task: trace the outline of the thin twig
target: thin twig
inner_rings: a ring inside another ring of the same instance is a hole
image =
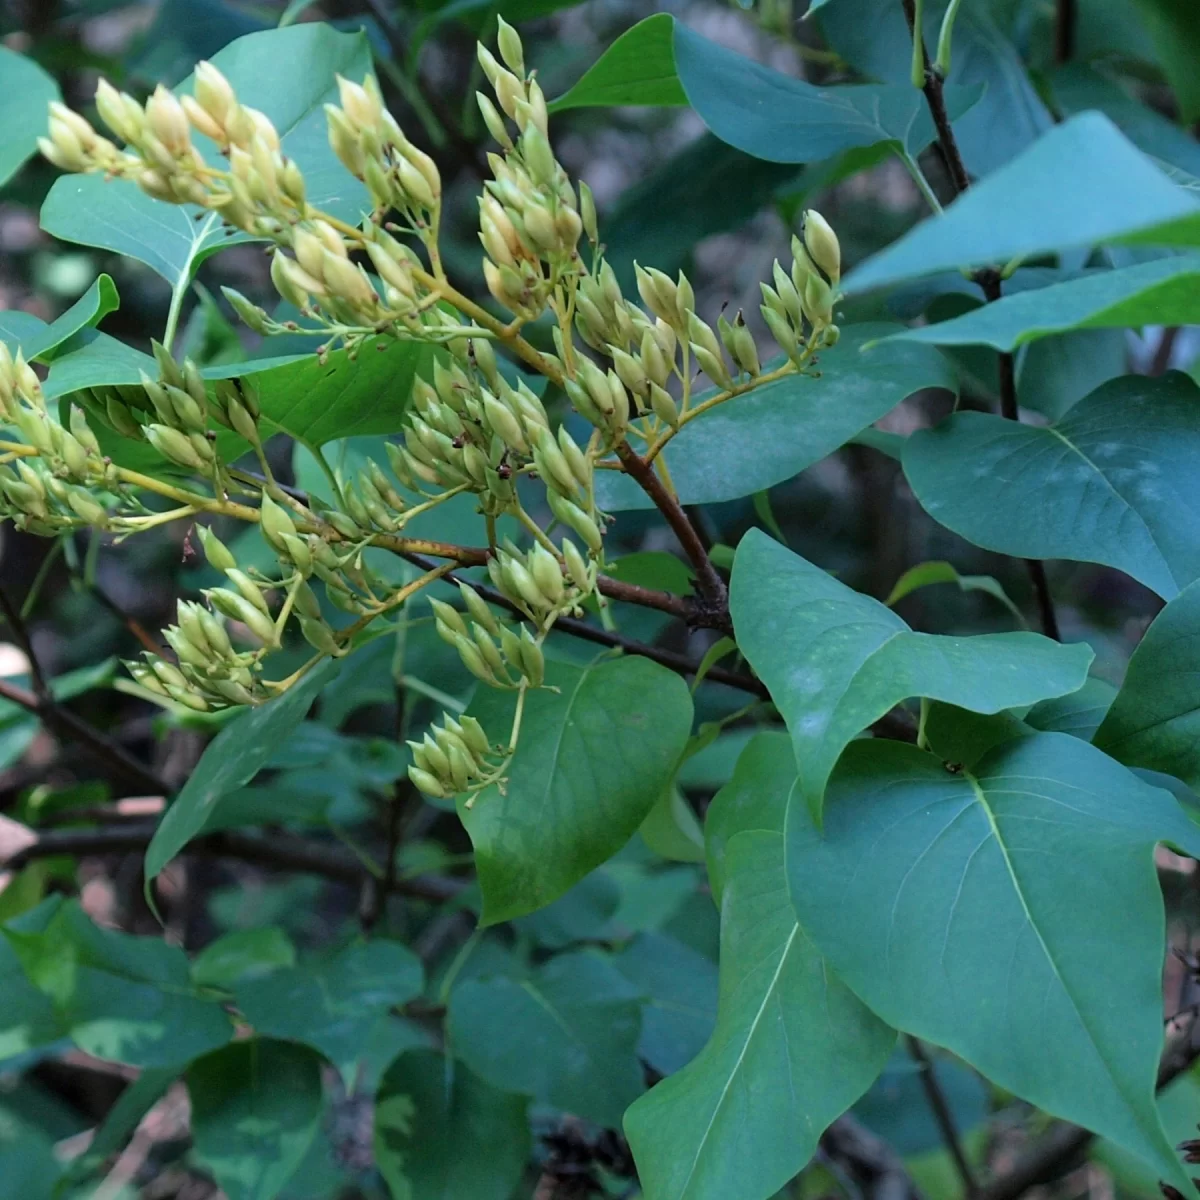
[[[638,483],[654,503],[674,533],[695,571],[698,590],[711,611],[708,618],[713,621],[711,627],[733,632],[728,612],[728,594],[724,581],[712,562],[701,536],[678,501],[667,489],[651,465],[645,462],[626,441],[617,446],[617,455],[626,472]]]
[[[1013,1163],[1009,1169],[980,1189],[975,1200],[1016,1200],[1029,1189],[1058,1179],[1082,1156],[1097,1135],[1066,1122],[1056,1126]],[[1200,1047],[1187,1046],[1182,1052],[1168,1053],[1160,1068],[1156,1086],[1159,1093],[1192,1067],[1200,1056]]]
[[[1075,44],[1075,33],[1077,22],[1077,0],[1056,0],[1054,54],[1056,64],[1066,64],[1073,57]]]
[[[647,658],[683,675],[695,675],[700,665],[684,654],[637,641],[614,631],[607,631],[578,618],[560,617],[555,621],[554,629],[602,646],[621,649],[631,654]],[[714,665],[706,674],[706,679],[728,685],[769,700],[769,694],[764,684],[757,678]],[[521,613],[516,605],[496,589],[470,580],[468,584],[488,602],[516,614]],[[402,557],[420,567],[426,568],[428,561],[419,555],[407,553]],[[451,583],[468,582],[450,574],[442,578]]]
[[[885,1141],[865,1128],[852,1115],[846,1114],[836,1119],[822,1137],[819,1145],[823,1156],[847,1175],[866,1200],[918,1200],[919,1194],[896,1151]]]
[[[928,102],[937,135],[937,142],[956,193],[960,195],[970,188],[970,179],[944,102],[944,79],[926,52],[924,56],[925,67],[922,90]],[[1059,624],[1044,565],[1040,560],[1025,559],[1025,563],[1037,604],[1044,634],[1056,640],[1061,640]],[[1015,380],[1015,367],[1012,353],[999,353],[998,358],[998,375],[1001,416],[1019,423],[1020,419]],[[989,267],[974,272],[973,278],[983,292],[986,301],[990,304],[1002,297],[1002,278],[999,272]],[[911,34],[915,39],[922,36],[915,23],[914,0],[901,0]]]
[[[576,618],[560,617],[553,626],[556,630],[608,648],[619,648],[628,653],[647,658],[684,676],[694,676],[700,665],[684,654],[634,640],[616,632],[608,631]],[[705,674],[706,680],[732,687],[764,699],[771,699],[766,686],[756,677],[713,665]],[[916,741],[916,725],[902,710],[895,710],[872,724],[871,729],[878,736],[909,742]],[[520,613],[515,605],[495,589],[472,581],[469,585],[490,603],[514,613]],[[416,554],[404,554],[405,558],[420,567],[428,569],[429,561]],[[458,578],[451,573],[443,577],[447,582],[458,583]]]
[[[43,700],[51,700],[51,694],[46,680],[42,672],[27,628],[18,608],[12,601],[4,589],[0,586],[0,611],[9,627],[18,647],[26,657],[34,693]]]
[[[280,832],[264,837],[236,831],[225,831],[194,839],[180,853],[229,858],[272,869],[311,874],[352,885],[361,884],[368,871],[358,857],[342,849]],[[71,829],[40,832],[38,840],[0,863],[0,869],[13,872],[33,861],[60,855],[87,856],[143,851],[153,836],[158,824],[151,822],[96,829]],[[432,874],[393,880],[390,889],[397,894],[439,902],[457,895],[466,884],[452,877]]]
[[[0,696],[35,715],[53,732],[78,742],[138,789],[166,795],[173,790],[146,765],[142,763],[115,741],[67,708],[58,704],[48,688],[41,694],[25,690],[4,679],[0,679]],[[31,677],[36,686],[39,676],[34,670],[35,660],[30,656]]]
[[[929,1056],[919,1039],[906,1034],[906,1042],[910,1053],[919,1066],[922,1086],[947,1150],[950,1154],[968,1197],[975,1197],[979,1191],[979,1184],[967,1159],[948,1103]]]

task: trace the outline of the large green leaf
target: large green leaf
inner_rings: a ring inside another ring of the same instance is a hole
[[[877,1019],[832,973],[798,922],[788,896],[783,837],[778,832],[750,831],[737,834],[728,845],[721,928],[720,993],[717,1024],[709,1044],[687,1067],[657,1085],[631,1108],[624,1123],[647,1200],[717,1200],[771,1196],[806,1165],[826,1127],[866,1091],[889,1058],[896,1033]]]
[[[1041,733],[1002,743],[969,770],[952,775],[934,755],[894,742],[859,743],[848,750],[832,780],[821,833],[804,804],[792,800],[787,817],[787,867],[793,904],[805,928],[849,986],[888,1023],[954,1051],[1000,1085],[1040,1108],[1103,1134],[1154,1165],[1161,1177],[1186,1190],[1190,1185],[1159,1125],[1153,1090],[1163,1041],[1161,977],[1164,953],[1164,913],[1154,865],[1155,843],[1165,840],[1192,854],[1200,848],[1200,834],[1168,792],[1147,786],[1099,750],[1067,734]]]
[[[1095,744],[1126,765],[1152,769],[1177,777],[1195,790],[1200,784],[1200,580],[1189,585],[1167,604],[1152,622],[1130,660],[1125,679],[1094,737]]]
[[[1027,73],[1019,52],[993,19],[994,7],[977,4],[960,8],[954,24],[951,69],[947,80],[952,87],[982,89],[983,94],[977,105],[954,123],[955,138],[969,172],[974,176],[986,175],[1016,155],[1050,127],[1051,119]],[[912,41],[902,8],[890,0],[831,0],[821,11],[819,22],[830,47],[864,75],[896,85],[910,85]],[[936,45],[945,4],[934,1],[924,4],[924,30],[927,46]]]
[[[33,983],[26,973],[10,935],[32,940],[42,935],[61,905],[61,897],[52,897],[3,925],[0,940],[0,992],[4,997],[3,1015],[0,1019],[0,1062],[55,1041],[64,1036],[63,1026],[51,997]],[[0,746],[5,735],[0,731]]]
[[[986,345],[1005,352],[1038,339],[1073,330],[1152,325],[1184,325],[1200,321],[1200,255],[1163,258],[1111,271],[1089,273],[1083,277],[1007,296],[956,318],[893,335],[892,339],[943,346]]]
[[[1080,61],[1060,66],[1051,76],[1049,82],[1057,107],[1067,115],[1095,108],[1104,112],[1134,145],[1166,167],[1179,169],[1185,176],[1200,180],[1200,144],[1185,130],[1158,112],[1134,99],[1121,86],[1105,77],[1094,67]]]
[[[871,323],[846,327],[837,345],[819,355],[819,377],[789,375],[720,404],[687,424],[662,452],[677,494],[683,503],[704,504],[739,498],[774,486],[824,458],[917,391],[926,388],[956,389],[953,372],[939,352],[888,342],[863,350],[864,344],[886,337],[896,326]],[[604,471],[597,478],[598,503],[611,511],[652,507],[652,503],[634,481],[616,472]]]
[[[717,792],[705,816],[705,833],[708,876],[714,898],[720,908],[727,874],[726,853],[728,845],[737,834],[750,831],[783,832],[787,797],[796,777],[796,760],[789,736],[783,730],[756,733],[743,747],[737,759],[731,779]]]
[[[1128,376],[1111,381],[1074,406],[1055,426],[1031,427],[985,414],[961,412],[906,441],[903,457],[904,472],[920,503],[938,522],[983,548],[1028,558],[1061,558],[1116,566],[1168,600],[1200,574],[1200,481],[1193,467],[1200,449],[1200,391],[1186,375],[1173,373],[1157,378]]]
[[[618,1128],[625,1109],[643,1090],[642,1071],[637,1058],[641,1009],[640,992],[605,958],[589,951],[558,955],[528,979],[466,980],[450,993],[448,1039],[454,1051],[476,1074],[498,1089],[518,1092],[607,1127]]]
[[[616,968],[645,995],[639,1056],[661,1074],[668,1075],[682,1068],[700,1052],[712,1033],[717,1011],[717,969],[710,959],[672,938],[660,933],[642,933],[637,936],[614,961]]]
[[[153,880],[165,865],[205,828],[209,815],[223,796],[245,785],[269,760],[290,731],[303,720],[320,689],[336,674],[337,664],[329,659],[276,699],[249,710],[225,727],[208,746],[184,787],[168,809],[147,848],[144,867],[147,880]]]
[[[359,82],[371,69],[370,49],[364,33],[342,34],[326,24],[309,23],[249,34],[235,40],[212,58],[238,92],[239,100],[267,114],[280,132],[283,152],[296,160],[304,171],[308,201],[345,219],[356,220],[363,203],[363,187],[343,169],[328,144],[323,104],[337,100],[336,72]],[[142,262],[166,279],[176,292],[186,289],[200,264],[217,249],[243,237],[231,237],[216,213],[154,200],[129,181],[68,174],[55,182],[42,208],[41,223],[46,231],[64,240],[107,249]],[[178,90],[191,91],[190,78]],[[287,71],[279,71],[280,62],[287,62]]]
[[[531,1150],[526,1097],[491,1087],[461,1063],[448,1062],[442,1054],[417,1049],[401,1056],[387,1069],[376,1097],[374,1125],[375,1158],[394,1200],[509,1200],[520,1179]]]
[[[301,1042],[316,1048],[338,1067],[349,1086],[353,1084],[362,1055],[378,1025],[391,1022],[390,1012],[420,994],[424,976],[420,961],[410,950],[396,942],[378,940],[350,946],[319,962],[283,969],[241,984],[236,990],[237,1005],[258,1034]]]
[[[889,143],[914,156],[933,140],[935,129],[923,94],[907,84],[847,85],[819,88],[747,59],[677,23],[673,42],[676,71],[688,101],[717,137],[753,156],[767,161],[805,163],[827,159],[845,151]],[[946,98],[951,114],[956,116],[978,98],[978,93],[950,87]]]
[[[527,696],[517,753],[510,766],[505,795],[494,786],[477,795],[471,809],[460,803],[459,812],[473,844],[483,898],[482,923],[490,924],[520,916],[547,905],[619,850],[631,838],[669,782],[691,728],[693,702],[681,677],[643,658],[601,658],[586,666],[549,663],[545,682],[559,691],[537,690]],[[512,695],[481,688],[470,708],[494,740],[507,740],[512,715]]]
[[[70,1036],[81,1049],[100,1058],[141,1067],[178,1066],[227,1042],[234,1030],[218,1003],[202,996],[190,978],[187,959],[182,950],[155,937],[136,937],[96,926],[75,902],[62,905],[39,930],[24,929],[19,922],[3,929],[30,982],[49,998],[61,1033]]]
[[[851,272],[843,285],[847,292],[858,292],[943,270],[978,266],[1106,242],[1196,245],[1200,240],[1200,203],[1175,184],[1102,114],[1088,112],[1072,117],[1055,127],[1017,157],[970,189],[938,216],[931,218]],[[1073,186],[1063,189],[1061,180],[1070,178]]]
[[[119,307],[119,297],[113,280],[106,274],[101,274],[78,300],[34,338],[20,340],[19,344],[27,360],[51,361],[65,344],[77,334],[98,324],[101,319]]]
[[[554,100],[549,107],[552,113],[578,107],[607,106],[685,106],[688,102],[675,70],[673,43],[675,20],[669,14],[661,13],[644,19],[620,36],[568,92]]]
[[[387,339],[365,345],[353,358],[345,351],[331,352],[323,363],[313,354],[228,364],[203,371],[207,378],[246,377],[256,390],[267,428],[314,446],[345,437],[393,433],[400,430],[416,375],[431,377],[437,350],[428,344]]]
[[[320,1058],[309,1049],[287,1042],[253,1039],[232,1044],[191,1064],[185,1077],[191,1102],[191,1127],[193,1151],[199,1163],[213,1174],[228,1200],[269,1200],[278,1195],[301,1163],[317,1131],[322,1105]]]
[[[38,138],[46,133],[48,125],[48,104],[62,98],[56,81],[31,59],[0,45],[0,187],[4,184],[35,151]]]
[[[143,263],[165,279],[176,290],[185,289],[203,260],[230,239],[218,215],[190,206],[180,206],[153,199],[131,182],[94,175],[63,175],[51,188],[41,210],[42,229],[64,241],[103,248]]]
[[[731,612],[740,649],[767,686],[790,731],[800,773],[799,792],[818,819],[827,780],[842,751],[857,734],[906,698],[919,695],[982,713],[992,713],[1074,691],[1083,685],[1093,653],[1085,644],[1062,645],[1030,632],[951,637],[914,632],[886,606],[849,588],[758,530],[747,532],[736,552],[731,586]]]
[[[551,106],[553,111],[588,105],[673,105],[688,102],[718,138],[760,160],[784,163],[805,163],[828,159],[843,152],[888,143],[914,156],[934,139],[934,127],[923,94],[907,85],[843,85],[822,89],[762,65],[705,38],[663,13],[646,19],[622,36],[573,88]],[[946,102],[954,115],[968,107],[980,93],[951,87]]]

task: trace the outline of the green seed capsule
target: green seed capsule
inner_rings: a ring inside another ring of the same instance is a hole
[[[598,554],[603,546],[603,539],[599,528],[594,520],[578,506],[552,492],[547,492],[547,501],[556,518],[571,529],[581,537],[592,553]]]
[[[564,587],[561,569],[554,556],[539,544],[532,549],[529,556],[530,571],[537,586],[551,606],[556,606],[561,602],[564,592]]]
[[[298,614],[316,620],[321,620],[321,608],[316,595],[310,585],[305,581],[300,581],[296,587],[294,607]]]
[[[521,637],[521,656],[523,671],[531,686],[537,688],[543,685],[545,674],[545,660],[542,650],[527,628],[523,627]]]
[[[506,661],[519,673],[523,673],[521,645],[521,640],[517,633],[509,627],[505,626],[501,630],[500,643],[501,650]]]
[[[448,793],[435,776],[418,767],[410,766],[408,770],[408,775],[411,781],[418,790],[431,797],[438,799],[448,799]]]
[[[525,564],[514,558],[505,563],[507,574],[513,588],[519,597],[535,612],[539,612],[549,605]]]
[[[455,790],[460,792],[466,789],[474,773],[473,765],[461,748],[452,744],[447,752],[449,763],[449,776],[453,783]]]
[[[586,562],[579,550],[569,538],[564,538],[562,542],[562,553],[567,570],[574,584],[581,592],[586,593],[590,591],[592,586]]]
[[[457,636],[466,636],[468,632],[467,626],[458,610],[443,601],[430,597],[429,602],[438,623],[444,626]]]
[[[328,626],[323,621],[300,614],[299,621],[301,632],[306,641],[315,649],[321,653],[332,656],[340,654],[340,648]]]
[[[490,747],[486,733],[476,718],[465,714],[459,718],[459,724],[465,741],[469,749],[479,758],[486,756],[490,751]]]
[[[519,420],[507,406],[487,392],[482,395],[483,412],[488,425],[504,442],[507,446],[518,453],[527,454],[530,450]]]
[[[680,413],[676,402],[665,389],[656,384],[652,384],[650,390],[650,406],[653,413],[673,429],[679,428],[680,420]]]
[[[244,572],[236,568],[228,568],[225,573],[244,598],[264,615],[270,616],[269,608],[260,588]]]
[[[459,590],[467,609],[472,619],[494,637],[499,636],[500,625],[491,610],[481,596],[467,584],[459,582]]]
[[[505,675],[504,662],[496,645],[487,631],[477,623],[472,623],[471,634],[475,644],[488,667],[498,677],[503,679]]]
[[[277,549],[281,547],[285,536],[295,536],[297,532],[295,524],[285,509],[264,491],[261,499],[260,516],[262,532],[268,543]]]
[[[192,641],[181,627],[172,626],[163,630],[163,636],[181,663],[194,667],[204,671],[211,665],[210,655],[206,641],[198,645]]]
[[[283,545],[281,553],[294,564],[299,572],[305,577],[309,576],[313,569],[313,557],[308,542],[297,535],[284,535],[282,539]]]
[[[206,561],[217,571],[224,572],[231,568],[237,568],[237,560],[227,547],[207,526],[197,525],[196,529]]]
[[[449,773],[449,761],[447,755],[427,732],[422,739],[421,748],[425,762],[430,770],[443,780]]]
[[[487,665],[476,645],[465,636],[461,635],[455,635],[454,644],[465,667],[480,680],[491,685],[497,685],[498,681]]]

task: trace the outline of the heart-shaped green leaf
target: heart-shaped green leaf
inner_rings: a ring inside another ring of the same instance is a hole
[[[906,698],[920,695],[981,713],[992,713],[1075,691],[1083,685],[1093,653],[1085,644],[1061,645],[1039,635],[1023,632],[958,638],[914,632],[886,606],[849,588],[755,529],[739,543],[732,577],[730,606],[739,647],[769,690],[790,731],[800,773],[799,791],[818,820],[826,782],[842,751],[856,735]]]
[[[843,284],[846,293],[859,292],[944,270],[1000,264],[1053,251],[1111,242],[1200,245],[1200,205],[1125,138],[1107,117],[1093,111],[1075,116],[1052,129],[1017,157],[971,188],[938,216],[931,218],[851,272]],[[1064,190],[1061,180],[1069,178],[1073,186]]]
[[[584,667],[549,663],[545,682],[558,690],[538,689],[527,696],[517,752],[512,762],[505,794],[494,786],[477,795],[471,809],[460,803],[459,813],[473,844],[483,898],[482,923],[490,924],[530,913],[550,903],[619,850],[635,832],[671,780],[691,728],[692,700],[686,684],[679,676],[643,658],[600,659]],[[470,708],[493,740],[507,740],[514,703],[511,694],[481,688]]]
[[[1200,256],[1191,255],[1161,259],[1111,271],[1091,273],[1081,278],[1007,296],[958,317],[893,335],[891,339],[943,346],[986,345],[1002,351],[1012,351],[1020,345],[1076,329],[1140,327],[1146,325],[1185,325],[1200,321]]]
[[[1152,622],[1130,660],[1124,681],[1095,735],[1095,744],[1123,763],[1171,774],[1195,789],[1200,787],[1200,580],[1188,586],[1166,605]]]
[[[724,1200],[728,1197],[770,1197],[809,1161],[825,1128],[865,1092],[886,1064],[896,1036],[836,977],[798,923],[788,895],[783,837],[777,832],[749,831],[736,834],[728,844],[721,927],[720,990],[717,1025],[707,1046],[687,1067],[662,1081],[629,1109],[624,1123],[647,1200]]]
[[[442,1053],[415,1049],[400,1056],[385,1073],[375,1099],[374,1136],[375,1159],[394,1200],[452,1200],[509,1200],[520,1180],[531,1149],[526,1097],[491,1087],[461,1063],[449,1063]]]
[[[290,731],[304,718],[319,691],[337,673],[337,663],[328,659],[280,696],[240,715],[209,744],[186,783],[165,814],[147,848],[144,868],[147,881],[152,881],[175,855],[206,828],[206,823],[221,797],[247,783],[269,760]]]
[[[637,1056],[641,1007],[640,992],[604,957],[591,951],[558,955],[528,979],[467,980],[451,991],[447,1032],[455,1053],[471,1070],[499,1090],[518,1092],[609,1128],[619,1127],[624,1110],[643,1091],[642,1072]]]
[[[907,85],[841,85],[822,89],[753,61],[699,35],[667,14],[658,14],[642,21],[617,40],[572,89],[550,105],[552,111],[595,105],[691,105],[716,137],[758,159],[782,163],[809,163],[831,158],[846,151],[887,144],[914,156],[934,139],[934,127],[923,94]],[[945,100],[954,117],[978,100],[981,90],[950,87]]]
[[[27,159],[35,152],[38,138],[47,132],[49,103],[62,98],[56,81],[31,59],[0,45],[0,77],[5,82],[0,94],[0,185],[5,184]]]
[[[1034,427],[979,413],[961,412],[907,440],[903,456],[904,472],[919,502],[934,519],[980,547],[1024,558],[1057,558],[1100,563],[1120,569],[1168,600],[1200,574],[1200,479],[1193,467],[1200,452],[1200,389],[1185,375],[1173,373],[1157,378],[1127,376],[1108,382],[1070,409],[1054,426]]]
[[[262,1039],[238,1042],[192,1063],[185,1074],[191,1107],[192,1150],[200,1164],[211,1171],[228,1200],[274,1200],[299,1167],[317,1131],[322,1107],[321,1062],[311,1049],[292,1043]]]
[[[234,1029],[217,1001],[204,995],[190,979],[187,958],[180,949],[154,937],[137,937],[96,926],[74,901],[60,906],[41,928],[30,929],[18,921],[3,930],[29,981],[49,999],[62,1036],[69,1036],[81,1049],[102,1059],[145,1067],[178,1066],[229,1041]]]
[[[1164,912],[1154,865],[1155,843],[1165,840],[1193,854],[1200,850],[1200,834],[1168,792],[1145,785],[1104,753],[1066,734],[1040,733],[1005,742],[986,754],[972,770],[953,775],[938,758],[911,746],[878,740],[850,747],[831,781],[822,831],[798,797],[789,804],[786,837],[791,898],[801,922],[845,982],[886,1022],[958,1053],[994,1082],[1038,1107],[1103,1134],[1153,1165],[1161,1177],[1186,1191],[1191,1183],[1163,1134],[1153,1097],[1163,1039],[1161,982],[1164,952]]]

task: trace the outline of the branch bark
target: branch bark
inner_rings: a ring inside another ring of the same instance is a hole
[[[47,689],[42,696],[26,690],[0,678],[0,697],[14,703],[37,717],[55,734],[77,742],[88,750],[118,776],[139,790],[168,796],[173,790],[165,781],[118,743],[65,707],[58,704]]]
[[[711,560],[701,536],[676,498],[671,495],[653,468],[625,441],[617,447],[617,456],[628,474],[638,483],[654,503],[675,534],[696,573],[697,587],[705,604],[706,624],[727,633],[733,632],[728,610],[728,593],[724,581]]]
[[[934,67],[926,49],[922,59],[926,63],[922,89],[930,108],[937,136],[937,143],[957,196],[970,188],[970,181],[944,101],[944,78]],[[1038,608],[1043,633],[1057,641],[1061,639],[1060,628],[1044,565],[1041,561],[1026,559],[1025,563]],[[1020,421],[1015,381],[1015,366],[1011,352],[998,355],[998,376],[1001,414],[1005,419]],[[975,272],[973,278],[983,292],[986,301],[991,304],[1002,297],[1002,276],[996,269],[986,268]],[[916,26],[914,0],[901,0],[911,35],[915,38],[922,36]]]
[[[184,848],[182,854],[229,858],[276,870],[311,874],[352,885],[361,885],[369,874],[357,856],[335,847],[280,832],[263,837],[236,831],[224,831],[195,839]],[[42,831],[35,842],[0,863],[0,870],[17,871],[32,861],[60,855],[89,856],[144,851],[155,833],[156,822],[99,828]],[[390,881],[390,892],[437,902],[453,898],[466,885],[450,876],[428,875]]]

